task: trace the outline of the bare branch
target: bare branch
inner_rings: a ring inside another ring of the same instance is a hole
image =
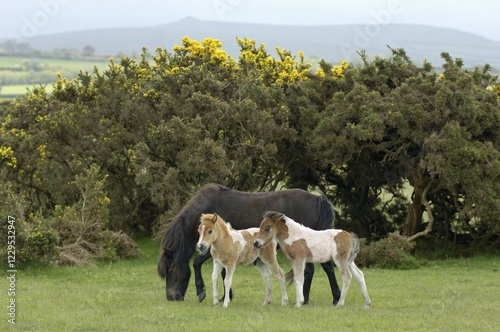
[[[426,212],[428,217],[428,223],[425,229],[426,230],[424,230],[413,235],[408,238],[410,242],[414,241],[418,238],[424,236],[425,236],[431,232],[434,221],[433,213],[432,212],[432,208],[427,198],[427,194],[433,183],[432,181],[428,183],[423,192],[421,202],[426,208]]]

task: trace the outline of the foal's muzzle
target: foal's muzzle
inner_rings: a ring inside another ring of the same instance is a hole
[[[209,247],[205,244],[204,243],[200,243],[196,245],[196,249],[202,254],[203,254],[207,251]]]
[[[257,239],[254,243],[254,247],[258,249],[262,247],[262,243],[258,240]]]

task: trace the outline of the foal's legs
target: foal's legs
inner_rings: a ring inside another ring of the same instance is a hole
[[[267,304],[271,303],[272,297],[271,289],[272,283],[272,278],[271,272],[267,266],[259,259],[256,262],[256,266],[260,273],[264,281],[266,289],[266,296],[263,305],[267,305]]]
[[[232,280],[236,265],[236,262],[231,265],[227,265],[226,268],[226,278],[224,279],[225,293],[224,302],[223,307],[228,307],[230,300],[230,295],[229,295],[232,282]]]
[[[336,305],[339,300],[341,292],[337,281],[335,276],[334,269],[334,262],[326,262],[321,264],[323,269],[327,275],[329,282],[333,299],[333,304]],[[310,290],[315,269],[314,264],[312,263],[306,263],[304,273],[304,285],[303,290],[304,300],[304,304],[307,304],[309,302],[309,298]]]
[[[221,272],[222,281],[223,280],[225,280],[226,274],[226,270],[224,267]],[[224,291],[223,295],[219,301],[219,302],[223,302],[225,297],[226,292],[224,287]],[[229,297],[231,301],[233,297],[233,293],[231,288],[229,291]]]
[[[315,267],[313,263],[305,263],[304,276],[303,294],[304,298],[304,304],[308,304],[309,298],[310,290],[314,273],[315,269]]]
[[[213,305],[217,305],[219,301],[218,300],[218,277],[221,272],[223,268],[223,266],[219,263],[214,260],[213,265],[212,281],[213,291]]]
[[[201,267],[203,263],[207,260],[212,257],[209,250],[207,253],[198,255],[194,260],[193,265],[195,276],[195,282],[197,295],[200,303],[205,299],[206,295],[205,286],[202,275],[201,271]],[[221,274],[223,281],[225,278],[225,269],[222,269]],[[233,296],[232,291],[230,288],[230,300]],[[225,291],[224,294],[220,302],[222,302],[225,296]]]
[[[333,305],[335,305],[338,303],[340,296],[340,289],[335,276],[334,269],[334,265],[333,260],[329,262],[321,263],[323,269],[327,275],[329,280],[331,290],[333,298]],[[305,292],[306,285],[306,283],[304,286],[304,294],[306,291]],[[307,302],[307,297],[305,300],[306,304]],[[309,286],[310,288],[310,283]]]
[[[349,269],[354,278],[358,283],[360,286],[363,295],[365,300],[365,308],[369,308],[371,304],[371,301],[368,294],[366,285],[364,277],[364,275],[360,269],[356,266],[354,262],[349,263]]]
[[[301,307],[304,303],[304,296],[303,292],[304,284],[304,275],[305,263],[305,259],[295,259],[297,260],[292,261],[292,265],[294,276],[295,283],[296,287],[296,301],[295,306],[297,307]]]
[[[267,267],[277,279],[280,285],[281,291],[282,301],[282,305],[287,305],[288,301],[288,297],[286,287],[286,280],[284,272],[277,262],[275,246],[268,251],[266,250],[261,250],[261,255],[260,259]]]
[[[348,264],[346,260],[338,261],[340,260],[335,260],[335,263],[339,269],[342,277],[342,289],[339,301],[338,302],[337,306],[343,306],[345,301],[347,291],[349,287],[352,277],[350,270],[349,272]]]
[[[331,290],[333,299],[333,304],[336,305],[339,300],[341,292],[335,276],[334,269],[334,262],[326,262],[321,264],[323,269],[327,275],[329,280]],[[304,281],[303,288],[304,304],[307,304],[309,301],[309,297],[312,280],[315,268],[313,263],[306,263],[304,271]]]

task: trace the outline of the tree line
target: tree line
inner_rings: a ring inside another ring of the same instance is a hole
[[[218,40],[209,38],[200,42],[186,37],[170,51],[159,48],[149,57],[145,48],[139,61],[124,56],[118,61],[111,59],[106,71],[81,72],[73,81],[59,76],[50,95],[41,87],[33,88],[24,98],[2,105],[0,157],[2,185],[0,189],[2,224],[9,214],[17,213],[24,221],[27,234],[36,226],[57,237],[53,242],[77,243],[69,229],[78,229],[88,248],[92,234],[106,231],[133,236],[156,233],[199,187],[209,182],[217,182],[239,190],[260,191],[287,188],[319,189],[329,197],[339,214],[335,225],[355,232],[370,241],[386,237],[390,232],[398,231],[411,239],[424,235],[473,247],[500,244],[500,115],[498,79],[491,75],[489,66],[466,70],[461,60],[444,53],[442,71],[437,72],[430,63],[415,65],[402,49],[392,49],[392,56],[371,58],[361,52],[358,65],[320,63],[319,70],[313,71],[301,51],[296,55],[277,47],[275,56],[251,39],[236,39],[241,50],[238,59],[228,55]],[[119,255],[120,241],[110,235],[94,240],[114,244],[109,248],[93,250]]]

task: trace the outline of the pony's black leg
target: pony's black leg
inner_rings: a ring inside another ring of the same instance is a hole
[[[209,251],[207,253],[198,255],[194,260],[193,264],[193,268],[195,273],[195,282],[197,295],[200,303],[204,300],[206,296],[205,287],[203,279],[201,272],[201,267],[204,262],[211,257],[211,255]]]
[[[314,273],[314,264],[312,263],[306,263],[304,271],[304,281],[303,290],[304,300],[304,304],[307,304],[309,300],[309,297],[312,280]]]
[[[329,261],[331,262],[322,263],[323,270],[324,270],[328,277],[332,293],[333,299],[333,305],[337,304],[339,300],[341,291],[340,290],[334,272],[334,265],[333,261]]]
[[[224,285],[224,282],[226,274],[226,270],[224,267],[223,270],[221,272],[222,279]],[[224,291],[223,295],[221,299],[219,299],[219,302],[224,302],[225,296],[225,288],[224,286]],[[232,288],[230,288],[230,293],[229,295],[231,301],[233,297]]]

